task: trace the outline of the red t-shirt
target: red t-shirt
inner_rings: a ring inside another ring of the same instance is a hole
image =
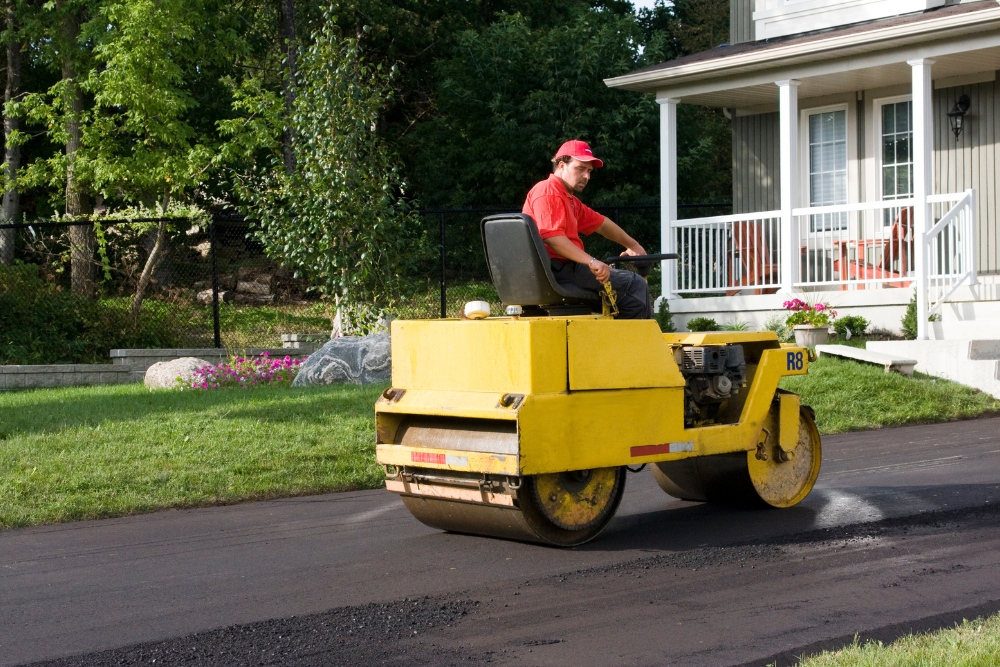
[[[575,245],[583,251],[584,246],[579,234],[590,235],[603,223],[605,216],[588,207],[577,198],[569,194],[560,178],[553,174],[547,179],[536,184],[528,193],[522,212],[532,217],[543,240],[557,236],[565,236]],[[556,253],[546,245],[549,257],[559,259],[566,259]]]

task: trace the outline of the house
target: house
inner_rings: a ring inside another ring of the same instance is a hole
[[[677,272],[664,271],[663,293],[679,325],[696,316],[710,316],[721,322],[740,320],[761,326],[791,295],[828,302],[840,312],[863,315],[875,325],[897,331],[909,300],[916,293],[920,339],[1000,338],[1000,84],[1000,2],[990,0],[731,0],[731,43],[606,80],[611,87],[655,94],[661,110],[662,251],[682,253]],[[724,109],[733,126],[733,215],[681,220],[677,215],[676,105],[693,104]]]

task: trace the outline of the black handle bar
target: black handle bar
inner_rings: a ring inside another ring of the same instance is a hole
[[[613,264],[627,262],[645,263],[655,261],[680,259],[678,253],[662,253],[660,254],[634,255],[611,256],[603,260],[605,264]]]

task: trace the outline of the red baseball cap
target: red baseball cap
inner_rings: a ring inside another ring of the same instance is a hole
[[[566,142],[559,148],[554,157],[553,160],[564,156],[568,156],[576,159],[582,161],[592,162],[595,168],[599,168],[603,167],[603,161],[594,156],[592,150],[586,142],[579,140],[572,140]]]

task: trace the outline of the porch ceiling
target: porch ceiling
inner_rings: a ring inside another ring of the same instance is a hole
[[[774,81],[790,78],[800,80],[798,98],[804,99],[911,83],[911,68],[905,60],[926,56],[914,53],[884,64],[885,57],[878,58],[876,63],[858,67],[856,60],[877,60],[872,58],[860,57],[851,61],[826,63],[816,68],[790,68],[756,76],[751,80],[742,77],[729,83],[734,87],[721,90],[691,91],[685,95],[678,95],[681,91],[665,91],[657,97],[677,97],[684,103],[713,107],[744,108],[767,105],[778,105],[778,89]],[[1000,70],[1000,34],[996,46],[955,53],[934,56],[933,79],[937,80],[976,73]]]

